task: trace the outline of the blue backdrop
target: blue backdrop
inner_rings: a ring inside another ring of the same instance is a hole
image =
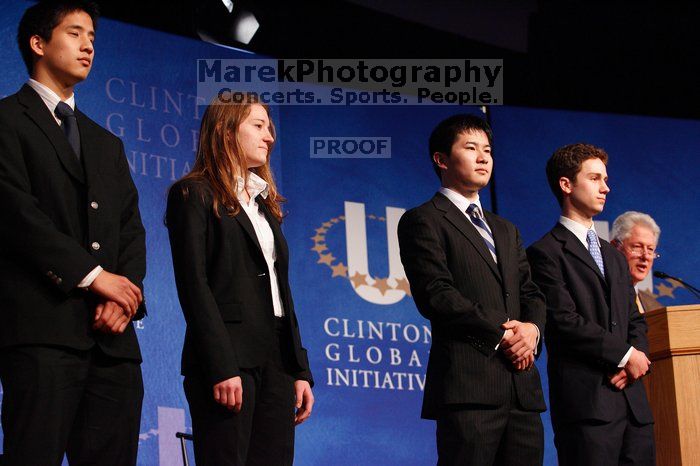
[[[418,419],[430,339],[429,324],[418,314],[409,295],[396,249],[396,222],[403,211],[428,199],[439,186],[427,156],[427,136],[438,120],[456,112],[477,112],[477,108],[433,107],[319,107],[288,106],[272,108],[279,136],[272,158],[282,192],[288,199],[284,227],[291,250],[291,279],[302,332],[316,380],[316,407],[311,420],[298,428],[296,463],[304,465],[347,464],[426,465],[435,463],[434,423]],[[76,89],[76,103],[84,112],[122,138],[140,197],[140,205],[147,232],[148,274],[145,283],[150,315],[137,326],[144,358],[143,371],[146,388],[138,464],[170,466],[180,464],[179,447],[173,433],[191,429],[178,366],[185,325],[176,296],[166,229],[163,224],[166,191],[171,183],[186,173],[192,163],[202,107],[196,106],[196,58],[233,58],[251,55],[104,19],[97,34],[95,63],[90,78]],[[610,222],[626,209],[642,210],[654,216],[662,228],[660,269],[700,283],[698,187],[697,140],[700,122],[503,107],[492,108],[492,122],[495,134],[496,192],[500,213],[520,227],[527,245],[538,238],[556,222],[557,206],[545,183],[544,162],[557,146],[583,140],[605,147],[611,157],[609,169],[612,192],[601,220]],[[391,157],[382,159],[311,159],[309,139],[317,137],[391,137]],[[27,78],[14,42],[16,26],[27,3],[17,1],[0,19],[0,55],[5,66],[0,95],[13,94]],[[690,295],[665,281],[654,284],[663,304],[691,303]],[[549,420],[545,412],[546,464],[556,464]],[[481,194],[486,206],[491,206],[489,189]],[[547,384],[543,356],[538,363]]]

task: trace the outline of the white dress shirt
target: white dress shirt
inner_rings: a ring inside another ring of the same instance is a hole
[[[587,237],[588,231],[592,229],[595,233],[595,226],[592,220],[590,226],[586,226],[578,222],[560,215],[559,222],[561,224],[575,236],[584,246],[588,251],[589,247]],[[623,368],[627,363],[632,353],[633,348],[631,345],[627,352],[619,363],[617,368]],[[596,232],[596,237],[600,247],[600,241]]]
[[[480,200],[479,194],[477,192],[475,200],[470,200],[461,194],[455,191],[445,187],[441,187],[439,191],[444,195],[464,214],[467,219],[470,219],[466,212],[470,204],[476,204],[481,212],[483,212],[483,209]],[[488,223],[484,217],[484,222],[488,224]]]
[[[479,210],[482,214],[482,219],[488,226],[488,223],[483,215],[483,209],[480,200],[479,194],[477,192],[475,200],[470,200],[461,194],[455,191],[445,187],[441,187],[439,192],[446,196],[463,214],[472,224],[471,220],[466,212],[470,204],[476,204]],[[536,324],[532,323],[537,330],[537,337],[536,341],[535,354],[537,354],[537,345],[539,345],[540,337],[540,330]],[[500,342],[495,348],[496,350],[500,347]]]
[[[27,83],[33,90],[35,90],[49,110],[54,119],[59,126],[61,126],[61,120],[55,115],[55,108],[61,100],[59,96],[52,90],[43,84],[33,79],[29,79]],[[103,269],[101,266],[97,266],[83,278],[77,286],[80,288],[88,288]],[[75,110],[75,96],[73,93],[69,98],[64,101],[71,109]]]
[[[240,175],[237,179],[237,196],[243,210],[250,220],[254,228],[259,243],[268,267],[274,315],[277,317],[284,317],[284,310],[281,300],[279,287],[275,265],[276,257],[276,251],[274,237],[272,230],[264,214],[259,208],[259,206],[255,199],[259,195],[266,199],[269,191],[268,185],[262,178],[253,172],[249,172],[248,176],[247,189],[250,199],[247,204],[244,200],[243,192],[246,190],[245,181]]]
[[[460,194],[448,188],[442,187],[441,192],[446,196],[462,211],[484,239],[485,242],[493,244],[495,249],[495,246],[492,233],[484,215],[479,196],[477,192],[474,202]],[[487,227],[485,231],[482,226],[477,224],[472,217],[467,211],[470,205],[474,203],[477,207],[473,213],[474,216],[482,220]],[[498,263],[497,255],[489,247],[488,249],[495,263]]]

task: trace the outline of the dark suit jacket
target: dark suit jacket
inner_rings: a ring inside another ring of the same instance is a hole
[[[422,417],[434,419],[445,405],[470,403],[498,406],[509,404],[513,386],[523,409],[542,412],[546,409],[537,368],[524,372],[516,372],[509,361],[495,348],[504,334],[501,325],[509,319],[532,322],[544,330],[545,308],[542,295],[531,280],[529,268],[517,229],[509,222],[489,212],[484,213],[493,233],[497,251],[498,266],[493,260],[481,236],[466,216],[445,196],[438,193],[428,202],[405,213],[400,221],[398,229],[401,257],[419,313],[431,321],[433,339],[427,371]]]
[[[168,200],[167,218],[176,282],[181,306],[187,323],[187,327],[182,357],[182,374],[203,377],[212,385],[238,375],[240,368],[259,367],[265,359],[275,338],[274,316],[268,267],[251,222],[242,208],[236,216],[230,217],[221,209],[220,219],[214,215],[211,189],[203,182],[184,180],[176,183],[171,187]],[[302,346],[288,279],[288,248],[279,224],[263,203],[258,202],[274,234],[277,258],[276,269],[281,297],[293,344],[289,351],[294,362],[295,378],[312,381],[306,351]]]
[[[140,360],[138,343],[132,324],[119,336],[92,331],[91,325],[97,299],[90,293],[75,287],[97,264],[111,272],[125,276],[141,288],[146,266],[145,235],[138,208],[138,194],[131,178],[121,141],[76,109],[76,115],[81,139],[82,163],[78,160],[63,132],[37,93],[26,84],[19,92],[0,101],[0,197],[4,200],[0,213],[0,240],[3,246],[0,261],[0,347],[31,344],[64,346],[85,351],[96,344],[111,356]],[[146,308],[142,305],[136,318],[143,317]]]
[[[587,419],[610,421],[615,414],[611,407],[615,405],[615,397],[625,396],[636,419],[642,423],[652,422],[652,416],[647,402],[644,386],[641,382],[633,383],[621,392],[608,384],[608,375],[618,371],[617,366],[631,346],[648,354],[645,319],[638,311],[628,266],[623,255],[607,242],[601,239],[601,248],[606,274],[604,278],[585,246],[567,229],[558,222],[555,227],[541,239],[528,248],[528,257],[532,266],[533,278],[545,295],[547,303],[547,318],[546,335],[551,408],[553,421],[569,422]]]

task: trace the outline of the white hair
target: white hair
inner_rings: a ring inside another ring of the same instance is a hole
[[[620,242],[630,237],[632,228],[637,225],[645,226],[653,232],[657,244],[661,233],[660,228],[651,216],[644,213],[633,211],[627,211],[616,218],[612,227],[611,238]]]

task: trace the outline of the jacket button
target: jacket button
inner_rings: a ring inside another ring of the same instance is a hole
[[[62,283],[62,279],[60,278],[56,278],[55,282],[58,286],[59,285]]]
[[[617,326],[617,322],[615,321],[613,321],[611,322],[612,326]]]
[[[95,210],[97,210],[99,206],[99,204],[95,201],[94,201],[90,203],[90,207]]]
[[[93,242],[91,245],[92,249],[97,251],[98,250],[100,249],[100,244],[97,242]]]
[[[505,293],[506,298],[509,298],[510,297],[510,293],[508,292]]]

